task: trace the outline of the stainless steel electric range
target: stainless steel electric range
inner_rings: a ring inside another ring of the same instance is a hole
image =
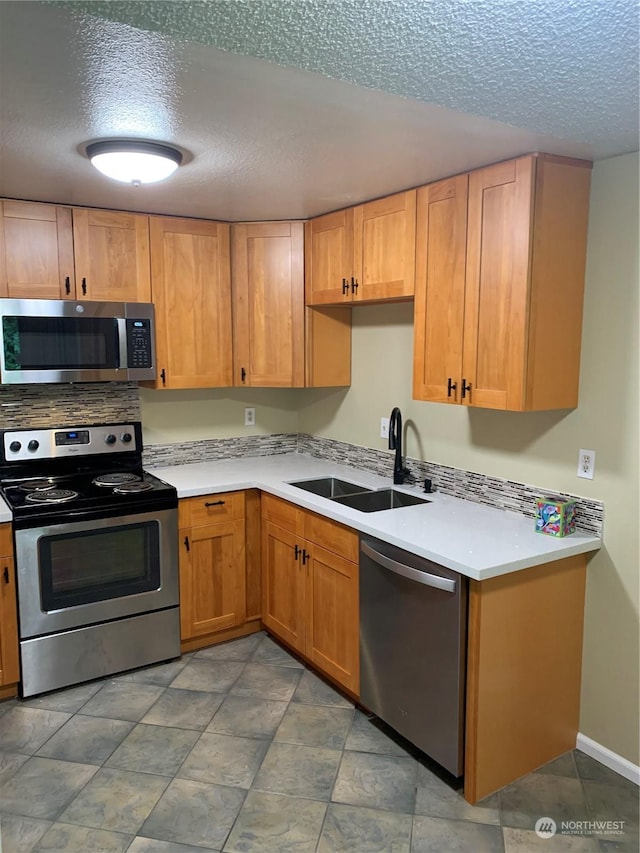
[[[140,422],[41,429],[0,430],[0,493],[12,511],[17,577],[22,697],[180,656],[177,520],[177,490],[142,469],[142,438]]]

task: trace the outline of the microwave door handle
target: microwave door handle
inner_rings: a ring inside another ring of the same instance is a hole
[[[394,560],[382,554],[363,541],[361,544],[361,551],[372,560],[384,568],[394,573],[421,584],[452,593],[456,592],[456,581],[451,579],[419,570]]]
[[[119,358],[118,369],[125,369],[129,367],[128,363],[127,340],[126,318],[117,318],[118,341],[119,347]]]

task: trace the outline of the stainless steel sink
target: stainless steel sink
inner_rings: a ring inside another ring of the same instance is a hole
[[[320,496],[331,499],[356,493],[363,493],[368,491],[365,487],[343,480],[331,477],[327,477],[293,482],[289,483],[291,485]]]
[[[373,512],[429,503],[429,500],[393,489],[380,490],[357,493],[334,498],[334,502],[365,512]]]

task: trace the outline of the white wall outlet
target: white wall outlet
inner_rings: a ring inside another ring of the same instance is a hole
[[[578,463],[577,476],[581,478],[590,479],[594,479],[595,461],[596,454],[594,450],[580,449],[579,452],[579,459]]]
[[[380,422],[380,437],[386,439],[388,438],[389,430],[389,417],[381,417]]]
[[[255,426],[256,422],[256,411],[254,407],[245,407],[244,412],[244,426]]]

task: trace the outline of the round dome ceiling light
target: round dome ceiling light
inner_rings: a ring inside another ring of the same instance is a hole
[[[166,180],[178,167],[182,161],[182,152],[166,144],[144,141],[103,140],[91,143],[86,146],[86,153],[92,164],[104,175],[114,180],[136,186]]]

